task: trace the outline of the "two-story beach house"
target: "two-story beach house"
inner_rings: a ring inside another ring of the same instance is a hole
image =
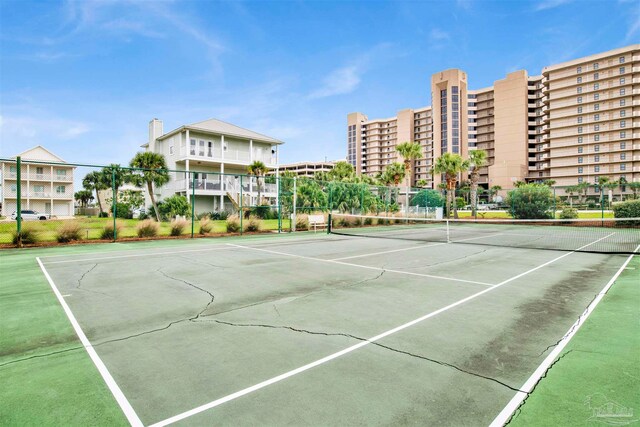
[[[17,208],[17,186],[21,185],[21,210],[32,210],[61,217],[74,215],[74,166],[64,165],[65,161],[41,146],[37,146],[18,155],[23,162],[21,166],[21,180],[18,184],[17,164],[15,160],[8,160],[0,162],[2,185],[1,199],[3,216],[10,216]]]
[[[193,173],[171,172],[169,184],[153,190],[159,200],[179,193],[188,197],[195,193],[195,213],[231,210],[239,204],[241,193],[245,205],[270,204],[277,196],[277,188],[275,184],[266,184],[261,180],[261,200],[257,200],[258,189],[256,179],[242,178],[242,192],[240,175],[246,175],[248,165],[257,160],[263,162],[268,168],[278,170],[278,148],[283,142],[276,139],[217,119],[213,119],[182,126],[164,134],[162,121],[154,119],[149,122],[149,142],[141,146],[148,151],[164,154],[169,170],[188,171]]]

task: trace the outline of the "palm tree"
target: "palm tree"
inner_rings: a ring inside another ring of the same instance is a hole
[[[105,181],[103,172],[95,171],[89,173],[84,177],[82,182],[84,189],[93,193],[95,190],[100,213],[101,214],[103,213],[103,209],[100,197],[98,192],[105,190],[109,187]]]
[[[570,207],[572,207],[572,196],[580,191],[578,187],[576,186],[569,186],[565,188],[565,192],[568,196],[569,204],[570,202]]]
[[[261,205],[261,188],[260,177],[265,175],[269,170],[263,162],[259,161],[255,161],[247,167],[247,173],[256,177],[258,196],[257,205]]]
[[[428,181],[425,179],[421,179],[416,182],[417,186],[421,188],[426,188],[428,185]]]
[[[631,182],[627,184],[628,186],[632,192],[634,197],[632,198],[637,199],[639,190],[640,190],[640,182]]]
[[[170,178],[164,156],[161,154],[147,151],[137,153],[130,162],[130,167],[139,169],[131,172],[130,181],[136,186],[141,187],[146,184],[148,193],[153,206],[157,221],[160,222],[160,215],[155,198],[153,190],[153,186],[161,186],[169,182]]]
[[[487,152],[484,150],[474,150],[469,152],[469,157],[471,188],[471,195],[472,215],[475,217],[477,213],[478,189],[479,172],[482,167],[486,166],[488,162],[487,157]]]
[[[118,164],[110,164],[110,165],[102,169],[102,178],[107,188],[112,188],[113,192],[113,198],[117,203],[117,198],[119,190],[125,183],[129,181],[130,174],[128,170],[124,169]]]
[[[396,151],[403,157],[404,161],[404,166],[408,176],[410,180],[412,176],[412,162],[415,160],[420,159],[424,157],[420,144],[415,142],[405,142],[396,146]]]
[[[94,199],[92,191],[85,189],[74,193],[74,199],[80,202],[81,206],[84,208],[86,208],[89,202]]]
[[[406,175],[406,170],[404,165],[400,163],[395,162],[387,165],[383,174],[386,179],[385,180],[388,184],[392,183],[397,186],[404,179]]]
[[[551,187],[556,184],[556,181],[552,179],[547,179],[543,181],[543,185],[545,185]]]
[[[583,201],[583,193],[585,197],[585,200],[590,184],[587,182],[583,182],[576,185],[578,197],[578,203],[581,204],[586,202],[586,200],[584,202]]]
[[[447,187],[447,217],[449,217],[451,204],[453,206],[454,214],[454,218],[458,219],[457,208],[455,201],[455,192],[458,175],[469,168],[469,160],[463,160],[460,155],[447,152],[435,160],[433,168],[433,174],[444,174]]]
[[[612,198],[613,189],[619,185],[616,181],[612,181],[610,177],[604,176],[600,176],[598,182],[597,186],[598,185],[603,192],[605,188],[606,189],[608,189],[608,200],[611,200]],[[603,193],[603,203],[604,201],[604,192]]]

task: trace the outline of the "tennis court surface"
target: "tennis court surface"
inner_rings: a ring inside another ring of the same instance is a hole
[[[640,243],[639,228],[554,227],[512,226],[507,228],[473,225],[459,229],[428,225],[429,231],[441,237],[426,237],[408,222],[380,227],[365,226],[364,218],[330,234],[297,233],[292,235],[188,241],[170,247],[125,245],[119,252],[94,244],[72,254],[40,256],[38,262],[114,396],[131,424],[156,425],[488,425],[496,419],[603,288],[620,273]]]

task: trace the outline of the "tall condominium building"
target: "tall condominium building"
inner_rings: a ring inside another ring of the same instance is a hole
[[[365,114],[356,112],[348,115],[347,160],[355,166],[358,173],[375,175],[391,162],[402,161],[395,149],[396,145],[408,141],[419,142],[426,157],[415,161],[412,177],[407,180],[412,186],[424,179],[431,188],[439,185],[440,177],[430,175],[433,160],[445,152],[457,153],[467,158],[469,150],[482,149],[488,153],[488,166],[480,170],[480,184],[486,187],[497,185],[510,189],[515,181],[530,181],[555,180],[558,186],[574,185],[583,182],[596,183],[601,175],[615,180],[640,181],[640,45],[634,45],[546,67],[539,76],[530,76],[523,70],[512,72],[489,88],[471,90],[467,88],[468,79],[465,72],[455,69],[434,73],[431,78],[432,106],[401,110],[396,117],[370,120]]]

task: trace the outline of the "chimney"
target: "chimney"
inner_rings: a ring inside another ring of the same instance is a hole
[[[158,138],[163,135],[163,124],[161,120],[154,118],[149,123],[149,146],[148,151],[155,151],[155,143]]]

